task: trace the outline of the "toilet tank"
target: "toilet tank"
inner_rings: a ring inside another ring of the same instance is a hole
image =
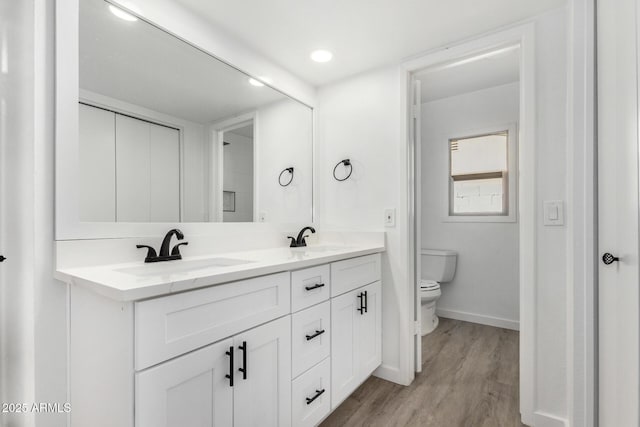
[[[454,277],[456,266],[457,255],[456,251],[432,249],[422,249],[421,254],[421,265],[422,269],[421,273],[422,279],[434,280],[443,283],[450,282]]]

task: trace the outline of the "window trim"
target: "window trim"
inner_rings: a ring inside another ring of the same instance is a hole
[[[473,131],[457,133],[446,139],[447,166],[445,170],[446,175],[445,179],[446,185],[443,222],[476,222],[499,223],[508,222],[513,223],[517,222],[518,198],[517,190],[518,162],[517,150],[518,130],[517,123],[514,122]],[[450,141],[455,140],[483,136],[507,131],[507,171],[498,172],[494,171],[485,173],[451,176],[451,158]],[[453,214],[453,184],[457,177],[473,177],[469,179],[497,178],[499,174],[503,178],[504,192],[504,201],[503,206],[508,210],[504,213],[489,212],[485,213],[463,213]]]

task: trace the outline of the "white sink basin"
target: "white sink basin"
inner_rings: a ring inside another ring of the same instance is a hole
[[[161,262],[157,263],[149,263],[141,266],[122,268],[115,271],[136,276],[144,276],[163,275],[190,272],[200,270],[240,265],[250,263],[255,261],[226,258],[207,258],[209,259],[191,260],[188,261],[182,260]]]

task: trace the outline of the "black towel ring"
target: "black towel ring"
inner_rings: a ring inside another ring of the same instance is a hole
[[[294,167],[288,167],[281,171],[281,172],[278,179],[279,183],[280,186],[285,187],[289,185],[290,185],[293,180],[294,174]],[[290,177],[289,181],[283,184],[282,180],[282,176],[285,172],[289,172],[290,173]]]
[[[353,171],[353,166],[349,159],[346,159],[342,160],[336,164],[333,170],[333,176],[336,180],[341,182],[347,180],[351,175]],[[336,173],[337,167],[341,164],[346,167],[349,167],[349,171],[345,178],[337,178]]]

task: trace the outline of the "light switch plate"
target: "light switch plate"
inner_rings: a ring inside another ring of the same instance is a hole
[[[389,208],[384,210],[384,223],[385,227],[395,227],[395,219],[396,213],[395,208]]]
[[[564,204],[562,200],[552,200],[548,201],[544,201],[543,205],[544,207],[544,226],[559,226],[564,225]]]

